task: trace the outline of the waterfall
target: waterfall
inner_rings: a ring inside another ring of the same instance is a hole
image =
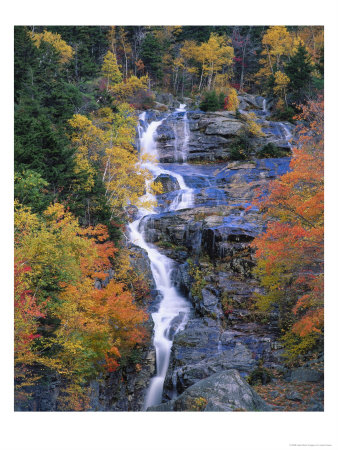
[[[291,148],[292,147],[290,141],[292,137],[292,133],[290,131],[289,127],[285,124],[281,122],[279,123],[283,130],[284,137],[288,144],[289,148]]]
[[[183,124],[183,139],[178,139],[178,130],[181,130],[181,125],[175,122],[174,128],[175,134],[174,149],[174,153],[175,161],[185,163],[187,160],[189,145],[190,133],[189,122],[188,118],[185,104],[180,104],[179,108],[175,109],[175,113],[184,113],[182,120]]]
[[[129,225],[129,234],[132,242],[142,248],[147,252],[151,265],[151,269],[155,282],[156,288],[162,297],[158,311],[152,314],[154,325],[154,335],[153,342],[156,354],[156,375],[151,379],[144,405],[144,410],[151,406],[161,403],[164,382],[169,364],[170,354],[174,335],[185,327],[189,316],[190,306],[187,300],[181,296],[171,281],[171,273],[174,265],[173,261],[160,253],[155,246],[146,242],[144,230],[147,221],[155,211],[140,209],[138,218]],[[187,187],[182,176],[172,171],[162,169],[156,162],[152,161],[142,164],[153,173],[154,178],[160,174],[165,173],[174,176],[178,181],[180,188],[169,210],[177,210],[193,206],[193,190]],[[145,118],[144,112],[140,116],[140,136],[139,140],[141,154],[148,154],[156,158],[157,156],[156,142],[154,138],[156,130],[162,121],[152,122],[142,129],[142,122]],[[144,196],[148,197],[152,195],[147,192]]]
[[[184,128],[184,138],[182,146],[182,151],[181,149],[182,154],[182,158],[183,162],[186,162],[187,160],[188,147],[189,143],[190,135],[189,121],[187,116],[187,112],[186,111],[183,118]]]

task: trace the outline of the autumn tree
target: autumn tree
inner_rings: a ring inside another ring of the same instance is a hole
[[[139,93],[148,90],[148,76],[144,76],[139,78],[133,75],[127,78],[127,79],[120,83],[113,85],[109,90],[114,99],[116,99],[121,102],[129,101],[129,103],[133,101],[133,97]]]
[[[88,173],[88,178],[85,187],[92,182],[96,170],[98,171],[105,186],[105,196],[113,214],[122,216],[127,205],[148,205],[146,200],[142,199],[146,183],[152,179],[151,173],[146,169],[142,167],[142,162],[134,147],[137,121],[132,109],[127,103],[120,103],[114,113],[110,108],[103,108],[93,115],[92,120],[80,115],[75,115],[69,122],[74,129],[71,140],[76,148],[76,159],[78,163],[78,169]]]
[[[28,208],[17,205],[15,217],[15,246],[16,260],[21,262],[16,265],[16,345],[15,349],[19,392],[35,380],[28,379],[29,372],[35,364],[57,372],[63,380],[60,401],[63,409],[84,409],[88,399],[87,384],[91,377],[105,370],[111,371],[117,369],[121,355],[127,356],[129,351],[143,342],[145,335],[143,324],[147,316],[136,304],[132,294],[123,283],[111,280],[99,289],[95,287],[95,281],[106,279],[108,270],[111,266],[116,250],[115,246],[109,241],[106,227],[101,225],[94,227],[81,228],[72,214],[59,204],[49,206],[41,219]]]
[[[178,92],[180,80],[181,77],[181,93],[183,97],[186,82],[187,81],[190,76],[191,84],[191,90],[193,87],[195,78],[198,74],[198,68],[196,64],[198,47],[195,41],[184,41],[178,56],[174,59],[173,64],[173,84],[174,92]]]
[[[286,106],[288,105],[287,98],[287,88],[290,82],[290,78],[284,73],[280,71],[276,71],[274,75],[274,85],[273,89],[274,93],[284,100]]]
[[[119,68],[116,58],[115,54],[114,54],[110,51],[108,51],[105,56],[104,59],[102,67],[102,73],[107,79],[107,89],[109,88],[111,84],[113,85],[122,81],[122,75]]]
[[[39,319],[45,317],[43,310],[43,304],[38,304],[36,294],[30,289],[24,275],[32,270],[26,262],[16,260],[14,266],[14,358],[15,402],[23,401],[28,397],[27,388],[31,386],[40,379],[32,370],[32,366],[44,360],[34,350],[34,343],[40,336],[38,331],[39,325]]]
[[[273,26],[268,28],[262,39],[262,48],[260,61],[261,67],[256,75],[256,79],[266,92],[270,86],[280,88],[280,87],[274,83],[281,81],[284,75],[284,67],[294,52],[296,47],[299,43],[299,39],[291,35],[285,26]]]
[[[208,41],[209,42],[202,43],[199,49],[197,57],[199,62],[201,63],[201,76],[199,88],[200,86],[201,88],[204,76],[206,79],[206,85],[208,90],[211,90],[215,77],[223,68],[228,69],[230,68],[233,62],[234,55],[234,51],[230,44],[230,41],[226,35],[222,35],[220,36],[212,32]]]
[[[256,249],[257,265],[255,272],[260,279],[266,293],[256,296],[258,308],[262,310],[278,309],[281,329],[283,334],[288,356],[291,360],[311,350],[322,341],[324,320],[323,309],[323,209],[324,204],[323,181],[324,160],[323,155],[323,102],[310,101],[308,105],[304,106],[301,114],[297,118],[304,123],[298,131],[300,137],[294,150],[289,172],[270,184],[268,195],[261,198],[258,203],[270,219],[266,232],[254,240],[253,245]]]
[[[53,33],[46,30],[40,33],[31,32],[30,34],[33,41],[35,45],[39,48],[43,42],[53,45],[51,46],[56,50],[59,55],[59,62],[62,64],[68,63],[74,55],[74,51],[71,46],[68,45],[61,37],[58,33]]]

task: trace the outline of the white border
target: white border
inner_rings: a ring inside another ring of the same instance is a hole
[[[52,2],[32,1],[16,1],[4,11],[1,25],[2,59],[1,78],[2,84],[1,121],[2,127],[1,156],[2,242],[1,272],[2,277],[1,328],[2,337],[1,402],[1,421],[0,448],[7,450],[99,450],[107,449],[126,450],[282,450],[290,448],[290,444],[331,444],[333,448],[337,448],[337,341],[337,299],[335,278],[337,278],[337,171],[337,107],[338,103],[337,92],[337,4],[335,0],[286,0],[282,2],[262,0],[229,2],[210,0],[206,2],[175,0],[168,2],[151,0],[135,1],[64,1]],[[317,413],[161,413],[14,413],[12,395],[12,233],[13,113],[13,25],[32,24],[90,25],[103,24],[129,25],[148,24],[207,25],[211,24],[240,25],[325,25],[325,50],[326,130],[325,134],[326,174],[326,332],[325,413]]]

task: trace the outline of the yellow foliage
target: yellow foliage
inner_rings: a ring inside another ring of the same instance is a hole
[[[88,191],[93,187],[96,166],[102,175],[102,179],[105,184],[107,201],[116,215],[120,215],[127,206],[131,204],[138,206],[150,207],[154,205],[143,197],[145,186],[152,178],[150,171],[141,167],[141,162],[134,147],[137,120],[132,108],[126,103],[120,103],[117,108],[117,112],[113,112],[110,108],[103,108],[92,115],[92,120],[80,115],[75,115],[69,120],[69,124],[75,129],[71,136],[72,141],[76,148],[75,159],[76,163],[75,170],[76,174],[87,174],[87,180],[80,185],[83,190]],[[155,191],[159,188],[154,186]]]
[[[69,62],[72,58],[74,54],[74,50],[64,41],[58,33],[53,33],[45,30],[41,33],[36,33],[30,32],[30,36],[34,43],[39,49],[42,41],[46,42],[52,45],[56,51],[60,54],[60,63],[64,64]]]
[[[234,49],[229,45],[230,41],[225,35],[220,36],[215,33],[211,33],[209,41],[201,44],[196,54],[196,58],[202,65],[202,71],[208,78],[208,88],[210,89],[213,83],[215,75],[222,70],[223,66],[231,67],[234,56]]]
[[[280,71],[283,67],[283,65],[296,50],[298,41],[290,34],[285,26],[271,26],[264,35],[262,41],[263,51],[261,52],[262,57],[259,61],[261,67],[255,76],[257,83],[263,83],[276,71]]]
[[[261,126],[257,122],[257,118],[255,114],[256,113],[251,112],[245,115],[246,125],[247,131],[253,136],[259,137],[263,137],[266,135],[265,134],[262,130]]]
[[[36,214],[32,213],[30,207],[22,206],[16,199],[14,202],[14,239],[16,244],[19,244],[23,238],[28,233],[33,232],[38,229],[39,225],[39,220]]]
[[[141,90],[146,90],[148,87],[148,76],[144,76],[140,78],[134,76],[130,76],[132,77],[127,78],[124,82],[118,83],[114,85],[109,89],[112,95],[121,101],[125,101],[129,97]]]
[[[239,105],[239,101],[237,95],[237,91],[233,88],[228,88],[226,92],[227,97],[228,99],[227,106],[227,110],[231,111],[235,111],[238,107]]]
[[[223,73],[225,74],[218,74],[215,76],[214,83],[214,89],[216,92],[218,94],[222,92],[225,92],[227,96],[228,95],[227,91],[230,92],[231,88],[229,87],[229,83],[230,77],[228,73]]]
[[[320,56],[320,52],[324,45],[324,27],[320,26],[303,26],[298,28],[296,34],[294,37],[294,41],[299,40],[297,41],[303,43],[307,51],[311,55],[312,63],[318,63]]]
[[[75,154],[75,160],[74,173],[80,178],[75,178],[73,182],[73,192],[81,191],[90,192],[93,187],[94,187],[95,181],[94,179],[96,171],[90,163],[82,154]]]
[[[275,57],[277,62],[277,68],[280,57],[284,55],[291,55],[293,46],[293,40],[290,34],[287,30],[285,26],[270,26],[263,38],[262,43],[265,47],[268,54]]]
[[[232,64],[234,56],[234,49],[229,45],[230,41],[225,35],[220,36],[215,33],[211,33],[208,42],[202,43],[198,50],[198,54],[196,55],[199,61],[201,61],[203,66],[204,71],[209,74],[217,73],[224,65],[230,66]]]
[[[280,96],[285,95],[285,91],[290,81],[289,77],[285,74],[280,71],[277,71],[274,75],[275,82],[275,86],[273,87],[273,91]]]
[[[113,84],[120,83],[122,80],[122,75],[120,71],[119,67],[117,63],[116,57],[114,53],[110,51],[108,51],[105,56],[104,59],[102,67],[102,72],[103,76],[107,78],[108,82],[107,88],[108,86],[109,88],[110,82]]]
[[[73,144],[76,146],[78,154],[92,162],[97,161],[104,155],[103,144],[105,141],[105,136],[103,130],[95,126],[92,121],[85,116],[76,113],[72,118],[67,121],[74,130],[70,137]]]
[[[201,43],[200,45],[193,41],[185,41],[180,50],[179,56],[174,61],[174,66],[177,72],[179,68],[186,70],[189,74],[197,74],[201,66],[201,73],[200,86],[201,88],[202,79],[207,77],[208,81],[208,90],[217,83],[217,89],[224,86],[224,81],[229,79],[234,55],[234,49],[229,45],[230,41],[228,37],[224,35],[220,36],[215,33],[211,33],[208,42]],[[227,69],[227,73],[224,73],[225,66]]]
[[[48,280],[49,283],[53,284],[53,277],[56,277],[60,270],[65,272],[65,281],[78,279],[80,274],[79,269],[82,258],[95,258],[96,254],[90,242],[80,236],[80,227],[77,221],[68,210],[67,212],[62,205],[56,203],[49,206],[43,214],[43,218],[41,220],[27,208],[17,205],[15,214],[16,246],[16,253],[18,260],[27,261],[32,269],[27,275],[27,277],[38,292],[39,288],[44,288],[41,282]]]

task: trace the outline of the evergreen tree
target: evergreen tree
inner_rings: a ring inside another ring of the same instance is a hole
[[[32,86],[34,83],[34,79],[33,74],[38,64],[37,53],[38,55],[38,49],[33,44],[31,39],[28,34],[26,27],[16,26],[14,29],[14,98],[15,102],[18,102],[22,90],[28,85]]]
[[[145,65],[148,72],[158,80],[161,80],[163,76],[162,63],[163,50],[161,45],[158,39],[150,31],[146,36],[142,44],[141,49],[141,58]]]
[[[224,92],[220,92],[219,97],[219,109],[223,110],[224,108],[225,110],[225,101],[226,97]]]
[[[309,90],[310,85],[312,77],[311,76],[313,69],[310,59],[310,57],[305,47],[301,44],[299,44],[296,53],[291,57],[289,62],[285,66],[285,72],[290,80],[289,85],[289,89],[291,93],[292,98],[297,102],[304,100],[304,97]]]
[[[200,109],[203,111],[216,111],[220,109],[220,99],[215,91],[210,91],[212,92],[206,92],[200,105]],[[223,108],[224,106],[224,101],[223,103]]]
[[[318,63],[317,62],[316,67],[319,72],[322,78],[323,76],[324,78],[324,47],[321,47],[320,51],[320,55]]]

